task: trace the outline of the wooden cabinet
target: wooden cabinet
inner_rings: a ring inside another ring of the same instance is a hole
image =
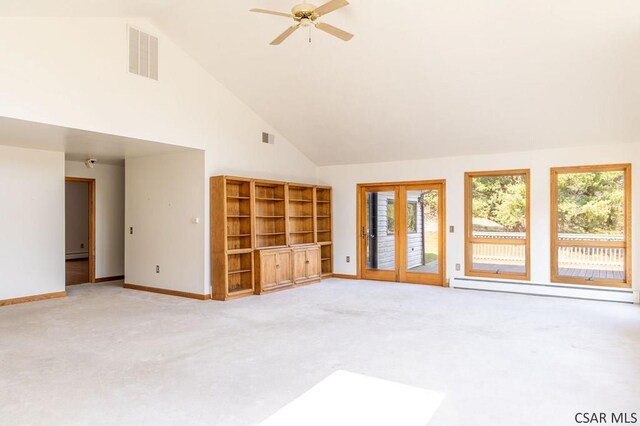
[[[293,254],[293,279],[295,284],[305,284],[319,281],[321,276],[321,251],[319,246],[316,245],[302,248],[296,248],[292,250]]]
[[[321,277],[331,276],[333,268],[332,231],[332,192],[331,187],[227,176],[217,176],[210,179],[211,231],[211,264],[212,298],[216,300],[228,300],[253,294],[259,294],[296,285],[319,281]]]
[[[292,271],[292,251],[288,249],[264,250],[257,250],[255,253],[256,277],[256,294],[260,294],[288,287],[293,286]]]

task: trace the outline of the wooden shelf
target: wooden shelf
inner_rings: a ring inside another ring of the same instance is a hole
[[[237,289],[235,290],[230,290],[229,292],[229,296],[233,296],[236,297],[242,295],[249,295],[253,294],[254,290],[252,289]]]
[[[256,262],[257,254],[266,250],[291,250],[291,255],[301,257],[300,251],[316,250],[314,255],[307,254],[307,260],[313,261],[323,276],[331,276],[333,261],[332,230],[332,212],[331,207],[332,191],[330,187],[262,180],[248,178],[219,176],[211,178],[211,265],[212,297],[216,300],[229,300],[259,292],[260,268]],[[308,277],[294,279],[294,284],[283,285],[279,289],[310,281]]]
[[[228,249],[227,251],[227,255],[241,254],[252,253],[254,249],[250,248],[242,248],[240,249]]]

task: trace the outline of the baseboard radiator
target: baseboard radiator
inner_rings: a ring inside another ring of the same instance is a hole
[[[456,277],[450,279],[450,287],[460,289],[502,292],[542,296],[568,298],[601,301],[627,303],[640,303],[639,294],[631,289],[613,288],[595,287],[568,285],[550,284],[523,282],[464,277]]]

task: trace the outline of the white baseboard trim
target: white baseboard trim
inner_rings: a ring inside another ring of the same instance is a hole
[[[479,278],[461,277],[453,277],[450,281],[450,288],[474,290],[504,292],[539,296],[556,297],[613,302],[628,303],[640,303],[640,296],[639,292],[628,289],[596,287],[592,287],[569,285],[547,284],[501,280],[495,280]]]

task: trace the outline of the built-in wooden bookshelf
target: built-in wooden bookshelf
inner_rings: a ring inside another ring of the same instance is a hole
[[[253,255],[253,183],[250,179],[217,177],[211,179],[211,248],[212,282],[217,283],[212,288],[212,297],[217,300],[227,300],[246,295],[252,294],[254,290]]]
[[[286,218],[286,200],[285,198],[286,188],[284,183],[255,182],[255,225],[256,223],[255,248],[287,246]]]
[[[321,270],[323,276],[327,276],[333,273],[332,217],[332,187],[318,186],[315,190],[316,231],[317,236],[316,241],[321,247]]]
[[[263,180],[237,177],[218,176],[211,178],[211,241],[212,295],[215,300],[228,300],[256,293],[261,294],[267,290],[316,281],[314,270],[317,266],[316,257],[320,264],[320,271],[323,277],[331,276],[333,268],[331,187]],[[270,250],[295,250],[296,246],[305,250],[305,270],[306,278],[294,277],[302,260],[302,251],[292,251],[292,258],[298,262],[283,262],[285,254],[280,253],[281,260],[275,263],[276,278],[270,277],[270,253],[264,252]],[[290,285],[286,265],[291,265],[292,284]],[[262,283],[266,276],[268,282]],[[275,279],[276,284],[270,283]]]
[[[288,199],[289,206],[288,210],[289,224],[289,245],[315,244],[315,238],[314,201],[314,186],[298,185],[289,184],[288,187],[289,194]]]

